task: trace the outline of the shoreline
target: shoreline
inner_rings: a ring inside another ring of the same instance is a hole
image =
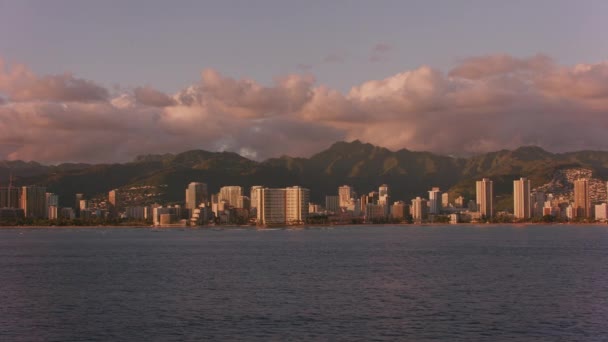
[[[366,227],[372,229],[376,227],[396,226],[401,227],[460,227],[464,226],[479,227],[486,227],[509,226],[519,227],[536,226],[608,226],[608,222],[580,223],[576,222],[550,223],[546,223],[525,222],[523,223],[459,223],[455,224],[443,223],[398,223],[376,224],[312,224],[285,226],[269,227],[250,225],[226,225],[204,226],[163,226],[141,225],[77,225],[55,226],[36,225],[16,226],[0,226],[0,230],[5,229],[76,229],[80,228],[87,229],[98,229],[102,228],[115,229],[194,229],[219,230],[242,229],[260,230],[293,229],[303,229],[319,227],[329,228],[340,227]]]

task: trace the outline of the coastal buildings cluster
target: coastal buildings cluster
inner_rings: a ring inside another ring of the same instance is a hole
[[[512,211],[496,211],[493,180],[486,178],[476,181],[474,198],[466,199],[460,194],[451,199],[449,192],[442,192],[438,186],[428,189],[428,196],[415,197],[408,202],[392,200],[390,185],[383,184],[376,190],[359,194],[354,187],[347,185],[338,187],[335,194],[326,195],[324,203],[312,203],[309,189],[299,186],[280,188],[268,188],[260,185],[246,189],[240,186],[222,186],[217,193],[210,193],[207,184],[202,182],[191,182],[186,186],[183,203],[168,205],[131,205],[132,201],[125,200],[129,194],[118,189],[111,190],[103,200],[87,199],[83,193],[75,194],[73,206],[59,206],[59,195],[48,192],[42,186],[0,187],[0,221],[36,220],[109,220],[146,223],[158,226],[196,226],[212,224],[253,224],[263,226],[297,225],[309,223],[345,224],[356,223],[425,223],[496,222],[522,222],[541,219],[551,221],[608,221],[608,205],[591,199],[589,178],[573,180],[573,196],[556,195],[531,188],[530,180],[522,177],[513,181],[513,202]]]

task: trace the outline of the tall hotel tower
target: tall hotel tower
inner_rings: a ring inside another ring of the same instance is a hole
[[[514,214],[515,218],[522,219],[527,219],[531,217],[530,194],[530,181],[526,178],[521,177],[519,180],[514,180],[514,190],[513,194],[514,202]]]
[[[428,204],[429,210],[429,214],[438,214],[440,213],[441,203],[441,192],[439,188],[437,187],[433,187],[429,192],[429,199]]]
[[[23,186],[20,197],[21,207],[24,211],[25,217],[30,218],[45,218],[47,214],[46,201],[46,188],[37,186]]]
[[[257,193],[257,221],[259,225],[272,226],[272,225],[301,224],[305,223],[308,216],[308,210],[310,194],[310,190],[297,186],[285,188],[258,188],[255,190]]]
[[[489,178],[484,178],[480,181],[476,181],[476,202],[478,211],[486,218],[490,218],[493,217],[493,183]]]
[[[591,218],[591,209],[589,191],[589,183],[587,179],[580,179],[574,181],[574,208],[576,212],[576,217]]]
[[[191,182],[185,191],[185,195],[186,199],[185,200],[186,208],[190,209],[194,209],[198,207],[202,203],[208,202],[208,195],[207,184],[198,182]]]
[[[343,185],[338,188],[339,204],[340,207],[346,207],[350,204],[351,200],[354,196],[354,192],[352,187],[347,185]]]

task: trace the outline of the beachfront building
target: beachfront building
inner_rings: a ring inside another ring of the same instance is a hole
[[[191,182],[188,186],[185,191],[185,207],[190,210],[197,208],[200,204],[208,202],[208,193],[207,184],[199,182]]]
[[[308,217],[310,193],[308,189],[296,186],[285,188],[261,188],[256,190],[258,199],[257,208],[257,224],[265,226],[302,224],[305,223]]]
[[[523,177],[518,180],[514,180],[514,190],[513,194],[514,204],[514,217],[517,219],[528,219],[531,217],[530,208],[531,210],[530,201],[531,198],[530,193],[530,181],[526,178]]]
[[[478,211],[481,215],[487,219],[493,217],[494,213],[493,204],[493,183],[489,178],[484,178],[480,181],[476,181],[476,206]]]
[[[591,218],[591,209],[589,189],[589,183],[588,179],[580,179],[574,181],[574,215],[578,218]]]

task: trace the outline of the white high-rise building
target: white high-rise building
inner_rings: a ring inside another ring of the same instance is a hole
[[[417,197],[411,201],[410,213],[414,222],[420,222],[424,219],[426,218],[427,206],[427,202],[426,200],[421,198],[422,197]]]
[[[309,208],[310,192],[308,189],[296,186],[286,188],[286,222],[289,224],[300,224],[305,223],[308,216]]]
[[[207,184],[198,182],[191,182],[185,191],[185,207],[188,209],[193,209],[198,207],[199,205],[208,201],[208,193]]]
[[[233,207],[242,208],[242,200],[239,204],[239,200],[242,195],[242,188],[239,186],[225,186],[220,188],[219,196],[218,197],[218,201],[227,201],[228,205]]]
[[[602,222],[606,222],[608,218],[608,205],[605,203],[600,203],[602,204],[595,205],[595,219]]]
[[[257,208],[258,204],[258,189],[262,189],[264,187],[260,186],[252,186],[250,190],[250,206],[253,210],[253,208]]]
[[[492,218],[494,213],[493,208],[493,183],[489,178],[484,178],[480,181],[476,181],[476,204],[477,208],[481,215],[487,218]]]
[[[300,224],[305,223],[308,216],[310,194],[309,190],[298,186],[284,188],[265,188],[255,189],[258,193],[257,216],[257,220],[258,224],[267,226],[272,225]]]
[[[513,194],[514,206],[514,214],[515,218],[520,219],[529,219],[531,216],[531,205],[530,201],[531,197],[530,192],[530,181],[526,178],[523,177],[518,180],[514,180],[514,190]]]
[[[439,214],[440,212],[440,208],[441,192],[439,188],[437,187],[433,187],[429,192],[429,200],[428,202],[429,214]]]
[[[390,198],[389,189],[388,185],[384,184],[379,187],[378,196],[378,204],[386,206],[388,209],[388,206],[390,202]]]

